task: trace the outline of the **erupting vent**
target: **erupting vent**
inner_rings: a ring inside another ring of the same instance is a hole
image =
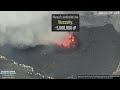
[[[59,46],[65,48],[72,48],[77,47],[75,46],[79,43],[78,42],[76,38],[73,34],[74,33],[69,33],[67,37],[66,36],[64,40],[55,40],[55,43]]]

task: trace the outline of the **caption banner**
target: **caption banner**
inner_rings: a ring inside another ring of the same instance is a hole
[[[52,31],[79,31],[79,14],[52,14]]]

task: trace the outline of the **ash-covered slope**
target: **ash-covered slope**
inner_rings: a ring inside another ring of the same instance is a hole
[[[76,78],[77,75],[109,75],[113,73],[116,69],[119,63],[120,57],[119,58],[120,48],[120,37],[116,30],[115,29],[112,24],[108,24],[104,26],[94,27],[89,28],[87,27],[82,27],[80,28],[80,32],[76,32],[75,34],[79,40],[80,42],[80,46],[79,48],[67,51],[65,50],[57,50],[50,46],[49,47],[45,46],[39,46],[32,48],[30,48],[23,50],[7,47],[8,46],[0,48],[0,53],[8,58],[15,60],[19,63],[25,64],[33,67],[35,72],[41,73],[42,75],[47,76],[45,75],[55,78],[70,78],[68,77],[74,78],[72,77]]]
[[[8,78],[7,73],[5,77],[5,74],[0,74],[0,79],[44,79],[48,79],[52,77],[46,77],[42,75],[39,73],[35,73],[33,68],[29,66],[23,64],[19,64],[12,60],[10,60],[6,58],[5,57],[0,55],[0,71],[15,71],[16,74],[13,76],[12,77],[12,78],[9,76]]]

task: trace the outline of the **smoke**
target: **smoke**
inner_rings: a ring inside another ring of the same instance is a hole
[[[61,13],[59,12],[42,11],[0,11],[0,46],[3,46],[7,44],[10,45],[17,47],[22,47],[29,46],[33,47],[37,45],[51,45],[49,44],[53,43],[54,39],[57,38],[63,39],[67,34],[66,32],[52,32],[51,29],[51,14],[54,13]]]

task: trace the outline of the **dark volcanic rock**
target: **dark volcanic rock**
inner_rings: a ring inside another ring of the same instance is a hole
[[[59,51],[61,52],[56,52],[56,50],[54,50],[54,47],[44,47],[38,46],[34,48],[29,48],[25,50],[14,49],[12,48],[7,47],[7,46],[1,49],[0,47],[0,53],[8,58],[15,60],[19,63],[20,63],[32,66],[34,68],[35,72],[39,72],[43,75],[52,76],[50,77],[57,78],[65,78],[74,76],[75,77],[78,75],[108,75],[113,73],[116,69],[119,63],[120,57],[119,58],[120,48],[120,37],[118,33],[116,31],[112,24],[108,24],[104,26],[94,27],[86,28],[88,27],[82,27],[80,28],[80,32],[76,32],[75,34],[78,39],[79,39],[80,47],[74,50],[69,50],[71,51],[67,52],[64,50]]]

